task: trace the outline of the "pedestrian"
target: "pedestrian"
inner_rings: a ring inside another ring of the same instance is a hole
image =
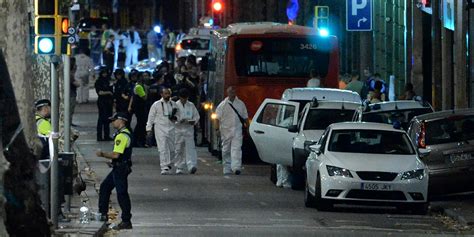
[[[75,56],[76,58],[76,63],[77,69],[75,74],[75,78],[79,81],[80,85],[79,85],[77,94],[78,94],[77,98],[77,102],[81,104],[84,103],[88,103],[89,95],[89,83],[92,76],[93,78],[93,74],[94,66],[92,60],[92,59],[85,54],[84,49],[80,49],[79,54]]]
[[[116,67],[120,68],[124,68],[125,67],[126,55],[126,51],[128,40],[129,39],[125,36],[125,32],[124,32],[120,30],[117,35],[116,42],[118,41],[118,43],[116,47],[117,48],[116,59],[117,62]]]
[[[176,125],[176,145],[175,158],[176,174],[182,174],[186,169],[190,174],[194,174],[197,170],[197,154],[195,146],[194,135],[194,127],[198,124],[200,117],[198,112],[195,106],[192,102],[188,101],[189,93],[187,89],[181,89],[179,92],[179,99],[176,104],[179,112],[178,122]]]
[[[117,112],[128,113],[128,108],[130,101],[130,94],[129,83],[127,79],[125,77],[125,73],[123,69],[116,69],[114,73],[114,76],[116,81],[114,86],[114,90],[115,110]]]
[[[378,80],[374,82],[374,88],[371,92],[370,90],[369,93],[367,97],[367,101],[368,99],[370,103],[377,103],[381,102],[386,101],[386,99],[385,95],[382,91],[383,87],[383,82]]]
[[[115,36],[114,34],[110,34],[103,51],[103,57],[104,63],[109,71],[110,72],[112,72],[114,70],[115,58],[115,46],[114,44],[115,40]]]
[[[166,52],[166,58],[173,64],[174,64],[175,54],[176,38],[176,34],[168,28],[166,31],[167,33]]]
[[[359,76],[358,72],[354,71],[351,74],[351,79],[350,81],[344,89],[347,90],[349,90],[357,93],[360,95],[361,95],[364,84],[364,83],[359,80]]]
[[[96,26],[92,26],[90,32],[88,36],[89,42],[89,47],[94,66],[100,66],[102,62],[101,61],[101,55],[102,51],[101,42],[101,35],[97,30]]]
[[[77,69],[76,62],[76,58],[71,56],[70,61],[70,125],[73,126],[77,126],[72,123],[76,105],[77,93],[77,88],[81,85],[79,80],[77,80],[75,76]]]
[[[161,172],[161,175],[167,175],[171,173],[171,157],[175,150],[175,124],[177,121],[177,115],[178,111],[176,103],[171,100],[171,90],[167,88],[164,88],[161,93],[161,99],[153,104],[148,115],[148,118],[146,126],[147,135],[152,136],[152,129],[154,125],[154,132],[159,152]]]
[[[413,84],[411,83],[407,83],[405,86],[405,90],[403,95],[400,95],[398,99],[401,100],[413,100],[416,96],[416,94],[413,89]]]
[[[106,45],[109,40],[111,34],[113,34],[109,29],[109,28],[108,24],[102,24],[101,28],[102,30],[101,39],[101,43],[102,51],[104,51],[106,47]]]
[[[114,147],[112,152],[97,151],[96,156],[112,160],[112,170],[102,182],[100,186],[98,206],[102,221],[108,221],[108,212],[111,193],[114,188],[116,189],[117,197],[122,213],[121,216],[122,221],[114,229],[118,230],[123,229],[132,229],[131,216],[131,203],[128,191],[128,177],[131,172],[132,160],[131,162],[132,152],[132,142],[130,130],[127,128],[128,116],[123,113],[117,113],[110,118],[113,126],[117,131],[114,135]]]
[[[181,43],[181,42],[186,35],[183,30],[184,29],[179,29],[178,33],[176,37],[176,41],[177,43]]]
[[[160,59],[158,57],[156,45],[158,40],[157,33],[152,29],[148,31],[147,36],[147,40],[148,58],[149,60],[153,60],[152,59],[156,60]]]
[[[248,114],[244,102],[237,98],[235,89],[232,87],[228,87],[227,90],[228,97],[223,100],[217,107],[216,111],[218,123],[218,133],[220,133],[222,144],[223,174],[225,175],[233,173],[237,175],[241,174],[242,152],[241,148],[243,141],[243,135],[242,131],[247,127]]]
[[[135,115],[137,120],[136,121],[136,125],[134,129],[134,147],[145,147],[146,141],[146,132],[145,128],[147,119],[148,112],[147,105],[147,91],[144,84],[145,78],[142,73],[138,75],[138,80],[135,85],[132,96],[131,102],[132,104],[131,109]]]
[[[310,72],[310,78],[307,83],[307,87],[313,88],[322,87],[322,81],[320,73],[317,70],[313,69]]]
[[[136,30],[134,26],[131,26],[128,32],[128,38],[126,46],[126,60],[125,65],[128,66],[132,64],[136,64],[138,61],[138,52],[140,48],[141,50],[142,44],[141,39],[139,34]]]
[[[97,93],[98,97],[97,106],[98,104],[99,115],[97,125],[97,141],[111,141],[109,125],[109,120],[108,118],[112,115],[113,111],[113,88],[110,83],[110,76],[108,71],[104,66],[100,71],[99,77],[95,83],[95,89]]]

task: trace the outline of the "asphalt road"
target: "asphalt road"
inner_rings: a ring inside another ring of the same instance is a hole
[[[132,173],[129,177],[129,191],[132,200],[133,230],[125,230],[118,232],[110,232],[109,235],[126,236],[290,236],[294,235],[303,236],[451,236],[468,233],[459,231],[453,223],[443,217],[434,214],[423,216],[401,213],[392,208],[348,206],[337,206],[332,212],[322,212],[304,207],[302,191],[277,188],[269,180],[270,167],[266,165],[245,165],[240,176],[223,176],[220,162],[208,153],[206,148],[198,148],[198,172],[194,175],[160,175],[158,153],[156,148],[134,149]],[[95,126],[97,116],[93,105],[79,107],[74,120],[81,132],[81,137],[78,143],[81,151],[100,180],[106,175],[109,169],[104,160],[94,156],[96,149],[112,150],[112,142],[95,142]],[[119,210],[116,197],[112,196],[113,206]]]

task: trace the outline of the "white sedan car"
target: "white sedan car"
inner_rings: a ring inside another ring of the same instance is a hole
[[[430,151],[424,149],[416,150],[410,141],[405,131],[396,129],[389,125],[373,123],[347,122],[333,124],[328,127],[317,144],[310,146],[311,152],[305,164],[307,178],[305,196],[305,206],[310,207],[315,207],[319,210],[330,209],[335,202],[347,202],[352,203],[367,202],[385,205],[394,204],[399,208],[408,209],[420,214],[426,213],[428,206],[428,169],[419,157],[426,156]]]

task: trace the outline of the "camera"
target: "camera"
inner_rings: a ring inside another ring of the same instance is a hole
[[[177,121],[176,112],[177,114],[177,108],[173,108],[171,113],[168,118],[172,121]]]

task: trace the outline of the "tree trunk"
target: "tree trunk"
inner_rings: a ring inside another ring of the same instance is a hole
[[[2,133],[2,142],[4,146],[11,142],[10,147],[4,153],[5,157],[10,163],[9,169],[3,173],[4,193],[6,198],[5,209],[5,224],[7,232],[12,236],[49,236],[50,232],[45,213],[41,207],[34,176],[37,161],[32,148],[37,148],[39,142],[36,136],[36,132],[33,112],[34,90],[31,55],[31,48],[28,42],[30,20],[27,13],[31,2],[27,0],[0,0],[0,8],[5,10],[0,16],[0,34],[4,35],[4,41],[0,42],[0,48],[4,51],[5,59],[3,61],[3,53],[0,53],[1,100],[0,106]],[[13,141],[15,132],[21,125],[23,129]]]

